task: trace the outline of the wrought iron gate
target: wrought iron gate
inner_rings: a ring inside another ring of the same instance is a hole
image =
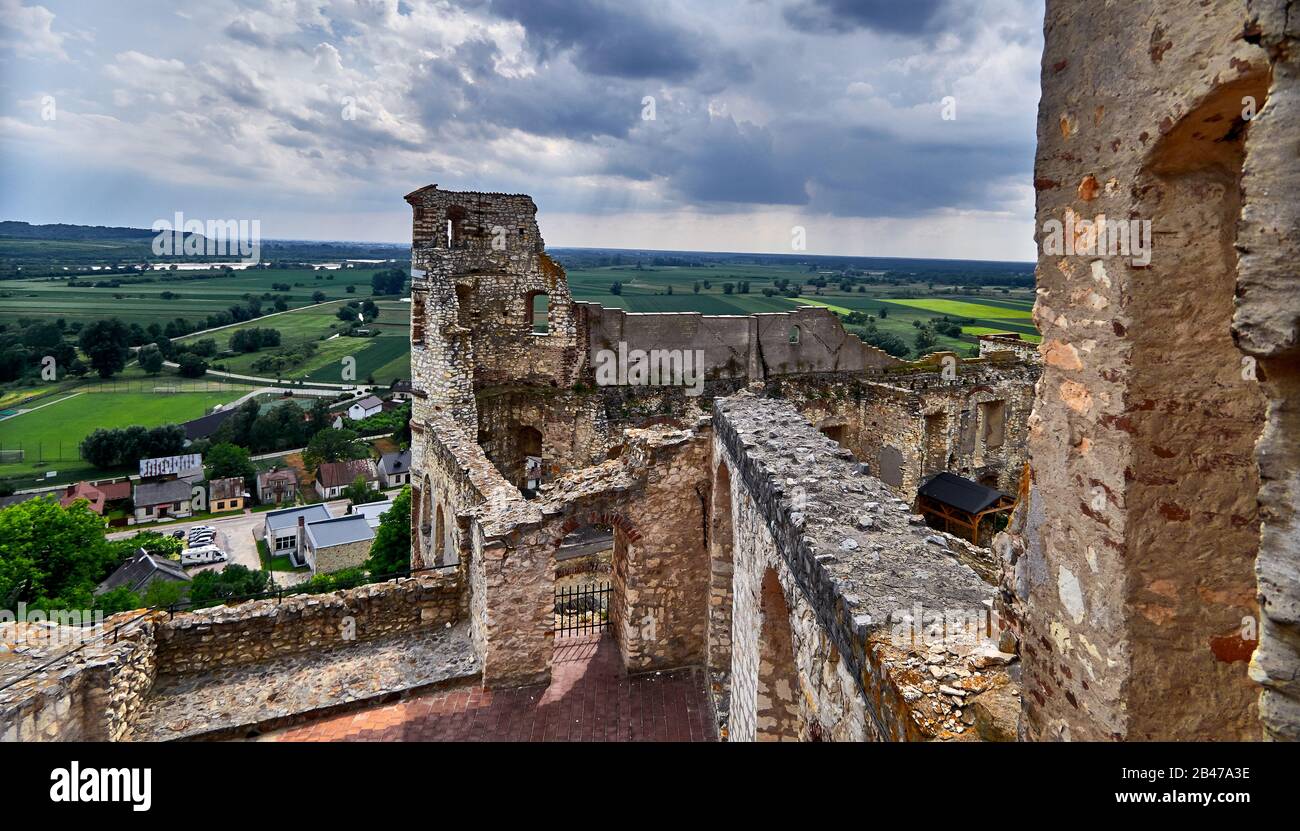
[[[609,628],[609,601],[611,590],[608,582],[588,585],[557,587],[554,592],[555,631],[557,636],[570,636],[602,632]]]

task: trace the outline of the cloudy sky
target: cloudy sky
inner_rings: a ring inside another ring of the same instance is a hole
[[[804,227],[811,253],[1033,260],[1031,177],[1043,0],[156,0],[0,0],[0,219],[142,226],[182,210],[187,218],[260,219],[267,238],[409,241],[409,211],[401,196],[430,182],[447,189],[525,192],[535,196],[548,245],[790,252],[793,226]]]

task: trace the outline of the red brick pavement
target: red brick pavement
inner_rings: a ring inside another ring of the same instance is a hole
[[[588,637],[557,640],[551,684],[511,689],[485,689],[475,686],[420,694],[403,701],[322,719],[268,734],[263,740],[286,741],[716,741],[716,730],[706,691],[706,674],[699,669],[629,676],[623,672],[617,647],[610,638]]]

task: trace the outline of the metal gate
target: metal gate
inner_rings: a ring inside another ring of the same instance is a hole
[[[609,628],[609,601],[611,590],[608,582],[588,585],[557,587],[554,592],[555,630],[557,637],[572,636],[602,632]]]

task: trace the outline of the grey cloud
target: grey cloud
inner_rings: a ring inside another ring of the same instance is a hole
[[[697,35],[669,21],[655,18],[630,4],[607,2],[603,0],[490,0],[489,7],[496,14],[518,22],[525,27],[530,44],[545,56],[572,49],[575,65],[590,74],[620,78],[680,80],[694,76],[702,66],[709,44]]]
[[[223,33],[231,39],[261,48],[266,48],[272,45],[271,39],[266,35],[257,31],[248,20],[239,19],[234,21],[225,27]]]

